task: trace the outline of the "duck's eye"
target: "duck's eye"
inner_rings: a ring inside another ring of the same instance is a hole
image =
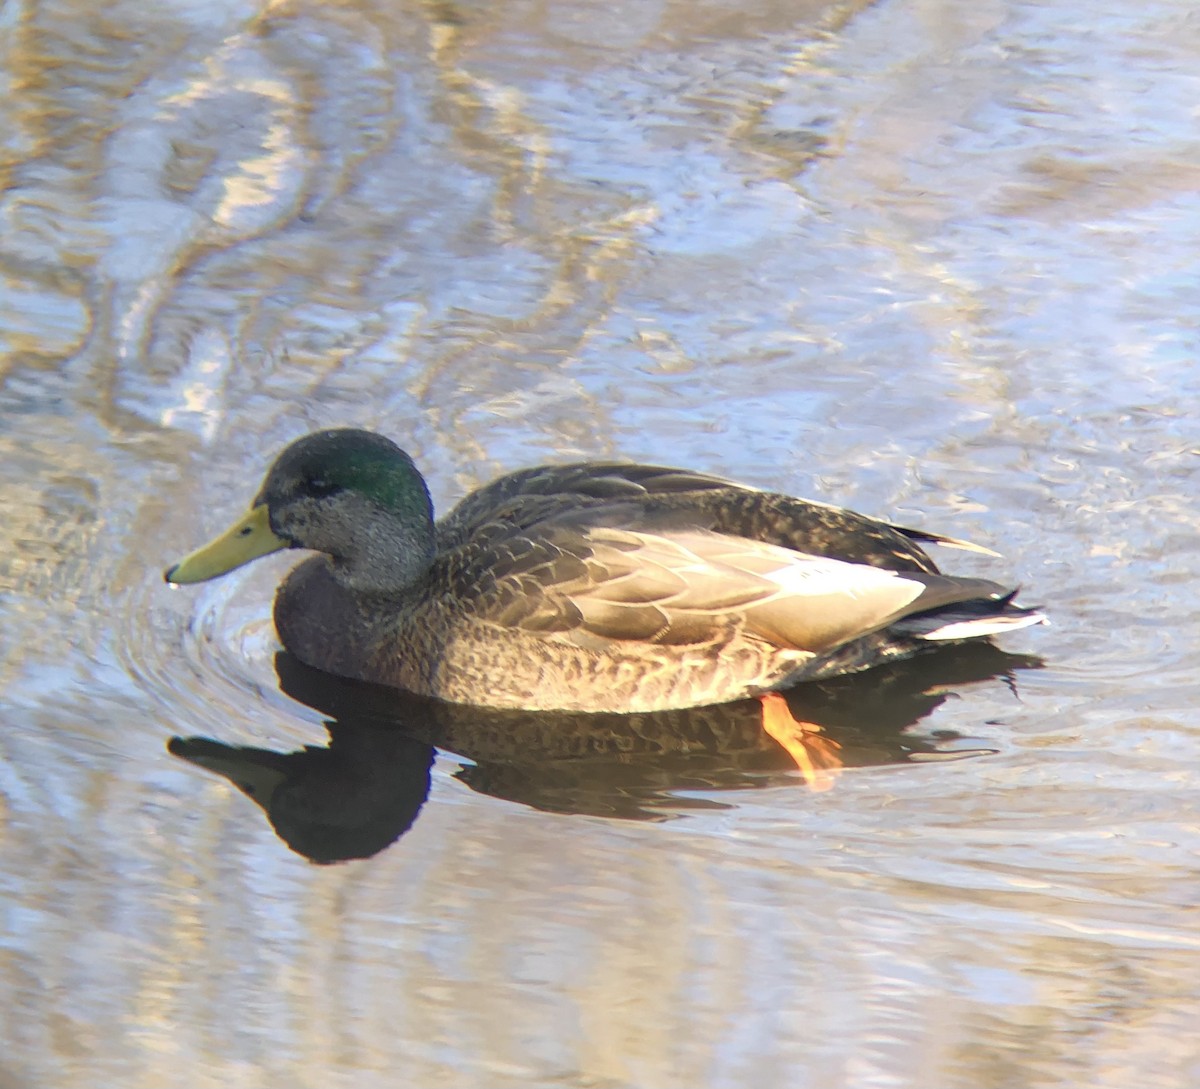
[[[305,481],[305,491],[313,497],[322,498],[330,496],[342,490],[342,486],[321,477],[312,477]]]

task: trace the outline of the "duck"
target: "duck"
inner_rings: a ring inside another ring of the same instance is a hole
[[[968,541],[899,525],[841,508],[686,469],[603,460],[539,466],[508,473],[466,496],[437,521],[427,485],[411,456],[386,436],[367,430],[340,428],[312,432],[287,445],[271,466],[248,511],[226,531],[164,571],[168,584],[192,584],[221,576],[253,560],[287,548],[314,552],[290,571],[276,592],[273,621],[284,648],[315,670],[459,704],[534,711],[632,713],[671,710],[758,697],[766,709],[780,706],[780,690],[1046,622],[1040,610],[1015,604],[1016,589],[986,579],[942,574],[923,546],[932,544],[998,555]]]

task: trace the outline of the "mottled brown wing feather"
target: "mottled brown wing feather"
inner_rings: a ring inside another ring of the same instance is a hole
[[[782,494],[738,489],[726,489],[698,493],[685,497],[650,496],[642,501],[640,527],[655,529],[705,529],[728,536],[770,543],[800,552],[895,570],[937,573],[935,562],[902,530],[886,522],[850,511]]]
[[[942,540],[939,536],[897,526],[858,513],[782,494],[766,492],[714,476],[672,468],[607,462],[589,462],[534,468],[505,475],[466,498],[438,524],[439,550],[455,550],[480,533],[496,536],[558,517],[636,529],[659,530],[699,529],[766,542],[807,553],[897,570],[937,572],[937,567],[915,540]],[[945,542],[964,547],[964,543],[945,538]]]
[[[925,592],[925,580],[902,577],[876,568],[797,553],[771,544],[694,531],[658,535],[625,533],[622,537],[639,540],[638,560],[645,559],[683,578],[685,589],[655,602],[665,618],[668,631],[678,623],[693,627],[702,616],[714,631],[731,624],[775,646],[814,653],[875,629],[902,612]],[[614,531],[595,529],[587,535],[594,549],[602,554]],[[584,601],[604,592],[604,587],[590,586],[568,593],[582,611]]]
[[[652,498],[718,491],[754,493],[754,489],[711,475],[666,467],[610,462],[582,462],[537,467],[506,474],[467,496],[439,523],[438,530],[443,546],[453,547],[489,523],[512,516],[528,525],[528,517],[540,519],[555,511],[579,511],[621,500],[645,501]]]
[[[455,596],[473,619],[594,647],[608,640],[679,644],[712,642],[735,626],[773,646],[817,653],[879,628],[902,616],[955,601],[990,595],[1000,588],[982,580],[957,580],[921,573],[905,574],[798,553],[772,544],[693,529],[656,533],[574,523],[587,515],[575,512],[570,520],[564,514],[515,530],[498,541],[490,532],[479,533],[458,550],[449,572]]]

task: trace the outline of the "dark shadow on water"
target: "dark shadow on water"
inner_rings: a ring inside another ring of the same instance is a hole
[[[226,744],[206,737],[173,738],[167,747],[173,754],[226,777],[262,808],[279,837],[295,851],[319,863],[369,857],[393,842],[411,826],[428,794],[435,748],[466,759],[455,776],[474,790],[546,811],[639,820],[664,820],[690,809],[728,808],[711,794],[789,784],[805,788],[795,757],[763,729],[762,707],[756,699],[683,711],[628,715],[525,713],[451,705],[368,684],[344,680],[307,667],[287,653],[279,653],[275,664],[283,692],[328,716],[329,745],[287,752]],[[991,752],[952,732],[923,735],[906,731],[953,696],[953,686],[1000,677],[1013,687],[1017,671],[1041,667],[1039,658],[1009,654],[988,643],[951,647],[920,658],[816,684],[801,685],[785,694],[789,708],[838,769],[966,757]]]

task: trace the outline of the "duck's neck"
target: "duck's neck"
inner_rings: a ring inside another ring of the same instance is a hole
[[[425,577],[433,563],[436,550],[435,533],[432,521],[416,523],[372,520],[362,525],[351,542],[345,543],[338,553],[329,556],[331,572],[337,583],[356,596],[387,597],[400,597],[405,595]]]

